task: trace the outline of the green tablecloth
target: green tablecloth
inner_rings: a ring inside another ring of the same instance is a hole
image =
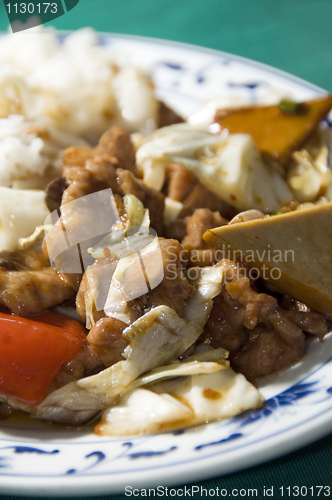
[[[71,11],[53,22],[58,29],[75,29],[85,26],[91,26],[100,31],[116,32],[168,39],[200,45],[229,52],[254,59],[277,67],[303,78],[332,92],[332,0],[150,0],[124,0],[113,2],[109,0],[80,0],[79,4]],[[332,484],[331,464],[332,460],[332,435],[299,451],[261,466],[238,473],[209,480],[197,484],[207,489],[219,487],[228,489],[257,488],[259,494],[258,498],[263,498],[263,487],[270,488],[274,486],[274,498],[281,498],[278,488],[282,486],[311,486]],[[0,7],[0,30],[7,29],[8,21],[2,1]],[[1,496],[1,475],[0,478],[0,500],[13,497]],[[123,494],[112,498],[126,498]],[[307,498],[318,498],[310,494]]]

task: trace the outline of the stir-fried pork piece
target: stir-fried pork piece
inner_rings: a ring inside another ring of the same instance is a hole
[[[73,166],[69,169],[66,169],[66,175],[65,179],[68,186],[63,193],[62,200],[62,205],[84,196],[104,189],[111,188],[114,194],[118,193],[117,180],[116,173],[117,163],[115,159],[111,160],[106,156],[100,155],[87,160],[84,167]]]
[[[196,210],[186,221],[186,229],[187,233],[182,242],[183,247],[190,252],[190,265],[201,266],[212,265],[217,262],[218,251],[209,247],[202,237],[206,230],[226,224],[227,222],[220,214],[219,212],[213,212],[209,209],[205,208],[196,209]]]
[[[86,161],[94,156],[94,148],[90,147],[69,147],[64,150],[62,158],[62,174],[65,176],[67,172],[67,169],[73,166],[77,166],[84,167]]]
[[[280,304],[281,308],[285,310],[286,316],[293,321],[303,330],[307,333],[312,334],[316,336],[321,339],[326,335],[329,329],[326,321],[324,317],[320,314],[311,312],[308,306],[293,298],[287,295],[283,295]]]
[[[165,168],[165,173],[166,177],[165,182],[163,189],[165,194],[166,195],[173,200],[184,203],[186,199],[190,193],[197,184],[199,182],[195,175],[183,166],[179,164],[168,164]]]
[[[66,189],[67,189],[68,185],[64,177],[58,177],[53,180],[46,186],[45,193],[45,201],[47,206],[51,212],[60,208],[63,194]]]
[[[108,130],[102,135],[98,144],[95,149],[95,153],[97,156],[101,155],[105,155],[110,158],[116,158],[119,167],[126,170],[129,170],[135,173],[135,153],[129,135],[123,127],[119,125],[115,125]]]
[[[293,342],[286,342],[281,335],[272,328],[267,325],[259,325],[250,332],[248,340],[244,346],[237,352],[231,356],[231,363],[235,370],[244,374],[248,380],[255,381],[260,378],[268,375],[288,366],[302,358],[304,354],[304,334],[301,340],[293,339]]]
[[[48,390],[49,393],[71,382],[93,374],[103,368],[103,363],[94,351],[90,347],[88,344],[84,344],[73,358],[62,366],[60,371],[53,381]]]
[[[240,303],[244,308],[244,316],[243,325],[251,331],[248,341],[232,358],[234,368],[244,373],[249,380],[253,380],[259,377],[267,375],[287,366],[300,359],[304,355],[305,345],[305,337],[302,331],[296,324],[289,320],[278,305],[277,301],[274,297],[261,293],[255,292],[250,286],[248,278],[242,278],[225,285],[227,290],[233,299]]]
[[[223,214],[229,208],[228,204],[223,201],[214,194],[203,185],[196,176],[182,165],[173,163],[166,165],[165,170],[166,179],[163,189],[164,194],[173,200],[183,203],[184,209],[180,215],[182,216],[191,214],[196,208],[208,208],[213,211],[219,211]]]
[[[119,125],[116,125],[107,130],[101,137],[97,146],[93,148],[85,147],[75,147],[67,148],[64,152],[63,157],[62,174],[66,177],[68,170],[73,167],[84,167],[87,160],[89,160],[97,156],[104,156],[111,163],[117,162],[118,166],[125,169],[134,170],[135,168],[135,155],[129,135],[123,127]]]
[[[186,267],[186,253],[178,241],[169,239],[159,238],[158,240],[163,262],[164,270],[164,277],[161,283],[147,294],[140,299],[144,307],[144,312],[154,307],[161,305],[165,305],[175,310],[180,317],[183,317],[184,308],[187,300],[193,291],[182,270]]]
[[[110,366],[124,359],[122,355],[128,344],[127,340],[122,335],[123,331],[128,325],[117,319],[108,317],[104,317],[97,322],[92,328],[89,333],[88,338],[89,343],[92,350],[103,362],[106,366]]]
[[[219,212],[213,212],[209,209],[205,208],[199,208],[201,209],[196,209],[194,213],[188,218],[186,223],[187,231],[186,237],[182,240],[182,245],[190,250],[194,249],[207,248],[208,246],[204,241],[202,237],[205,231],[210,228],[219,225],[227,224],[227,221],[221,216]]]
[[[216,348],[221,346],[226,349],[231,353],[238,351],[247,341],[249,333],[243,326],[244,310],[242,306],[237,302],[223,289],[223,293],[219,294],[214,300],[214,305],[207,323],[205,327],[205,333],[204,337],[208,341],[210,345]]]
[[[38,314],[49,308],[59,304],[66,300],[73,295],[73,289],[49,266],[49,262],[42,254],[35,252],[3,252],[0,257],[0,304],[6,307],[15,314],[25,316]]]
[[[61,204],[63,206],[81,197],[111,188],[120,218],[123,214],[123,209],[121,197],[127,194],[135,194],[143,203],[145,207],[149,209],[151,222],[151,226],[161,235],[163,227],[164,195],[147,187],[133,174],[135,161],[134,151],[128,134],[121,126],[114,126],[102,136],[98,145],[94,149],[84,148],[82,152],[78,149],[77,156],[79,165],[75,165],[75,152],[71,150],[68,158],[64,155],[63,171],[66,188],[63,192]],[[77,291],[83,274],[79,272],[69,272],[67,263],[76,258],[77,247],[71,249],[72,254],[69,254],[69,250],[60,255],[56,250],[58,243],[59,235],[67,225],[66,217],[70,219],[70,230],[77,228],[93,226],[95,214],[86,212],[74,213],[67,210],[56,223],[54,228],[49,232],[43,243],[43,251],[45,255],[55,255],[57,259],[56,263],[57,269],[71,285]],[[80,252],[85,252],[81,247]],[[88,234],[86,240],[90,239]],[[62,182],[58,182],[59,187]],[[85,253],[83,259],[85,263]]]
[[[122,331],[127,325],[121,321],[112,317],[106,317],[101,303],[96,306],[94,294],[97,290],[97,300],[106,299],[117,263],[114,257],[110,256],[103,260],[97,260],[93,265],[89,266],[83,277],[76,300],[77,310],[81,318],[92,326],[88,338],[91,348],[108,367],[123,358],[122,353],[128,343],[122,338]],[[186,253],[178,241],[158,238],[158,247],[161,254],[164,275],[161,283],[144,295],[128,302],[131,324],[150,310],[160,305],[165,305],[176,311],[179,316],[183,317],[186,302],[193,292],[193,288],[189,283],[183,272],[186,265]]]
[[[120,194],[124,195],[131,194],[135,195],[149,211],[150,219],[150,225],[160,237],[163,233],[163,222],[164,202],[164,198],[163,194],[144,185],[142,181],[134,176],[129,170],[117,169],[117,185],[119,186]]]
[[[323,316],[315,313],[292,310],[286,311],[279,306],[276,298],[267,294],[256,292],[250,285],[249,279],[245,277],[243,271],[232,274],[230,264],[224,261],[228,267],[227,281],[223,286],[221,294],[214,301],[214,305],[202,339],[206,340],[214,347],[223,347],[230,351],[231,364],[235,370],[244,374],[248,380],[253,381],[283,368],[300,359],[305,354],[305,336],[303,332],[313,334],[321,338],[327,333],[327,327]]]
[[[62,202],[64,204],[80,197],[103,189],[112,188],[114,194],[120,194],[117,186],[116,169],[121,168],[135,171],[135,153],[129,135],[122,126],[113,126],[101,136],[99,143],[95,148],[70,148],[64,151],[62,171],[68,187],[63,193]]]
[[[22,271],[26,270],[37,271],[42,269],[48,266],[49,264],[47,259],[42,253],[34,251],[14,251],[12,252],[4,251],[0,253],[0,271]]]
[[[177,114],[174,110],[168,107],[164,102],[160,101],[158,101],[158,110],[157,127],[159,128],[171,125],[173,124],[180,123],[184,122],[183,118]]]
[[[196,209],[203,208],[211,210],[213,212],[218,211],[229,220],[236,212],[232,207],[218,197],[203,185],[195,175],[183,166],[179,164],[170,164],[165,167],[166,180],[163,189],[163,193],[172,200],[182,203],[183,207],[178,216],[166,229],[167,237],[175,238],[181,241],[186,235],[186,217],[192,215]]]
[[[251,328],[255,327],[258,323],[267,322],[271,324],[275,330],[286,338],[289,331],[289,324],[293,323],[296,328],[317,336],[321,338],[327,333],[327,327],[326,322],[323,316],[317,313],[298,311],[285,311],[278,305],[277,300],[273,297],[263,293],[257,293],[250,287],[248,278],[242,278],[235,282],[228,283],[226,286],[227,290],[233,298],[245,307],[244,327]],[[292,335],[294,338],[295,329]]]
[[[283,312],[283,315],[296,324],[299,328],[305,332],[316,336],[322,340],[328,332],[328,330],[325,318],[321,314],[312,312],[297,311],[293,310],[294,311],[287,311]]]

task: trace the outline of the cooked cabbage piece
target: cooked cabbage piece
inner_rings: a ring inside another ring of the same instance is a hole
[[[50,214],[45,202],[45,192],[37,190],[19,190],[0,186],[0,251],[12,251],[16,249],[21,238],[29,237],[34,232],[36,227],[43,225],[46,217]]]
[[[294,195],[281,175],[275,170],[265,165],[254,141],[250,135],[243,134],[217,135],[204,131],[200,131],[187,124],[181,124],[163,128],[153,133],[148,140],[137,150],[137,162],[143,173],[145,182],[148,186],[162,189],[165,181],[165,164],[170,163],[181,164],[194,173],[205,186],[220,198],[239,209],[243,210],[255,208],[264,212],[271,212],[276,211],[281,203],[294,199]]]
[[[71,412],[75,413],[75,423],[80,420],[78,413],[82,411],[82,423],[86,417],[85,411],[98,411],[113,405],[129,388],[138,377],[156,367],[169,363],[177,358],[193,345],[200,335],[212,309],[213,299],[221,290],[223,275],[223,266],[202,269],[196,279],[191,282],[196,291],[185,306],[184,318],[180,318],[172,308],[165,306],[154,307],[125,329],[123,335],[129,343],[123,354],[125,359],[113,365],[96,375],[71,383],[47,396],[37,409],[37,415],[42,418],[58,421],[71,421]]]
[[[213,373],[197,374],[186,377],[182,376],[177,378],[168,379],[140,388],[129,391],[119,403],[105,411],[100,422],[96,428],[97,434],[115,436],[133,434],[148,434],[196,425],[234,416],[248,409],[260,407],[263,401],[257,389],[245,379],[243,375],[235,373],[230,367]]]

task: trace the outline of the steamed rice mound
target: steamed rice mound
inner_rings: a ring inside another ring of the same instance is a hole
[[[0,38],[0,117],[4,118],[12,114],[19,114],[31,119],[41,116],[47,117],[51,124],[67,132],[84,137],[94,142],[109,126],[116,122],[122,124],[130,131],[139,131],[149,134],[155,127],[157,105],[151,80],[141,71],[118,62],[109,46],[99,45],[97,35],[90,29],[83,29],[69,35],[62,42],[52,30],[35,28],[27,34],[17,34]]]

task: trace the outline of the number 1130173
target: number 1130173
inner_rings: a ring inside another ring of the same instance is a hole
[[[57,3],[51,3],[45,2],[41,3],[28,3],[22,2],[20,3],[16,3],[14,4],[10,3],[6,4],[6,9],[7,7],[8,14],[20,14],[18,13],[25,14],[27,13],[32,14],[45,14],[49,12],[53,14],[57,13],[58,6]]]
[[[331,493],[331,486],[309,486],[311,487],[303,486],[286,486],[288,487],[280,486],[279,489],[282,497],[311,497],[315,498],[320,497],[329,497],[330,499]]]

